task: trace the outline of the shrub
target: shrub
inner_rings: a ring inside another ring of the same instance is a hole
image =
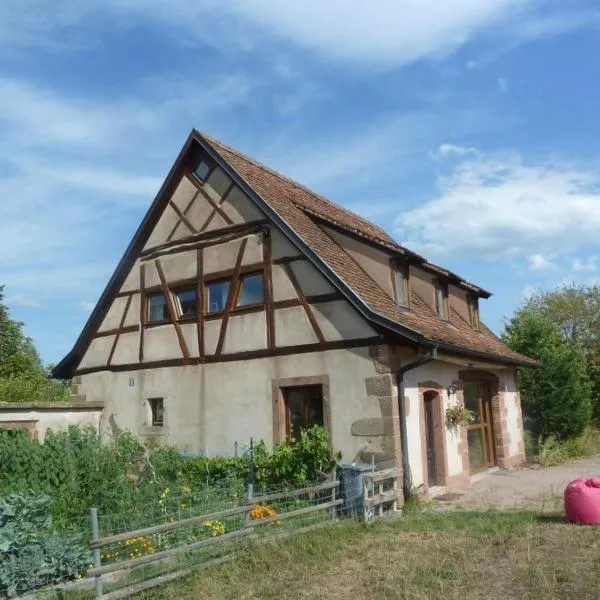
[[[52,522],[50,511],[52,500],[50,496],[29,491],[18,494],[11,494],[5,497],[0,497],[0,553],[2,557],[0,564],[0,597],[11,597],[43,585],[47,585],[79,576],[91,563],[91,554],[82,536],[78,534],[58,534],[51,530]]]
[[[552,436],[560,440],[575,438],[581,435],[590,422],[591,414],[591,390],[584,356],[579,346],[563,338],[558,328],[546,314],[530,309],[522,309],[507,326],[504,337],[512,349],[538,359],[542,365],[538,368],[519,368],[520,390],[526,426],[535,437],[541,436],[545,439]]]
[[[594,455],[600,453],[600,431],[590,426],[582,435],[576,438],[572,438],[562,442],[552,435],[545,439],[540,437],[538,440],[538,449],[536,459],[543,466],[553,466],[561,464],[570,459]]]

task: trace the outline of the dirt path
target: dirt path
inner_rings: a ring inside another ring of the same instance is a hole
[[[559,466],[543,468],[525,468],[510,472],[501,470],[487,476],[476,482],[458,499],[450,503],[458,508],[531,508],[539,510],[562,510],[562,495],[566,486],[570,481],[579,477],[600,477],[600,455],[595,457],[575,460]]]

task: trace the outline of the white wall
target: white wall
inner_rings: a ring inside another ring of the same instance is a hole
[[[126,372],[99,372],[82,376],[81,392],[86,393],[89,400],[103,400],[106,406],[100,427],[104,435],[109,435],[112,424],[142,435],[157,434],[144,426],[147,420],[147,397],[165,397],[166,416],[162,440],[186,450],[218,452],[231,452],[236,441],[242,446],[248,443],[250,438],[265,440],[270,445],[273,441],[273,417],[272,380],[310,376],[329,375],[332,436],[334,446],[342,452],[344,461],[352,461],[366,439],[350,435],[352,423],[359,419],[382,416],[377,401],[367,401],[365,378],[377,375],[368,348],[334,350],[244,361],[235,361],[193,366],[159,368]]]

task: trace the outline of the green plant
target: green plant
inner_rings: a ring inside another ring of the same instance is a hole
[[[298,438],[291,439],[274,447],[273,452],[269,452],[263,441],[255,447],[254,456],[257,483],[264,485],[279,483],[298,484],[315,481],[323,477],[332,471],[341,457],[340,453],[336,452],[331,444],[327,431],[323,427],[315,426],[308,430],[302,430]]]
[[[52,531],[52,519],[50,513],[52,500],[50,496],[29,491],[0,498],[0,553],[2,557],[0,564],[0,597],[11,597],[40,586],[76,577],[90,565],[91,555],[83,537],[78,534],[60,534]]]
[[[467,425],[474,421],[474,416],[473,412],[468,410],[461,404],[457,404],[447,408],[445,414],[447,428],[455,428]]]

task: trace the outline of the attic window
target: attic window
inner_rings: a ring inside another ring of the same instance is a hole
[[[201,158],[198,163],[194,171],[195,176],[203,183],[207,180],[212,170],[212,166],[203,158]]]
[[[478,298],[474,296],[468,296],[468,305],[469,321],[471,326],[475,329],[479,329],[480,325],[480,319]]]
[[[398,304],[405,306],[409,306],[409,279],[407,267],[401,266],[393,267],[396,300]]]
[[[446,285],[439,282],[435,284],[435,308],[438,315],[441,319],[448,320],[448,289]]]
[[[165,298],[162,292],[158,292],[149,295],[147,299],[148,313],[148,321],[151,322],[164,321],[168,320],[168,310]]]

